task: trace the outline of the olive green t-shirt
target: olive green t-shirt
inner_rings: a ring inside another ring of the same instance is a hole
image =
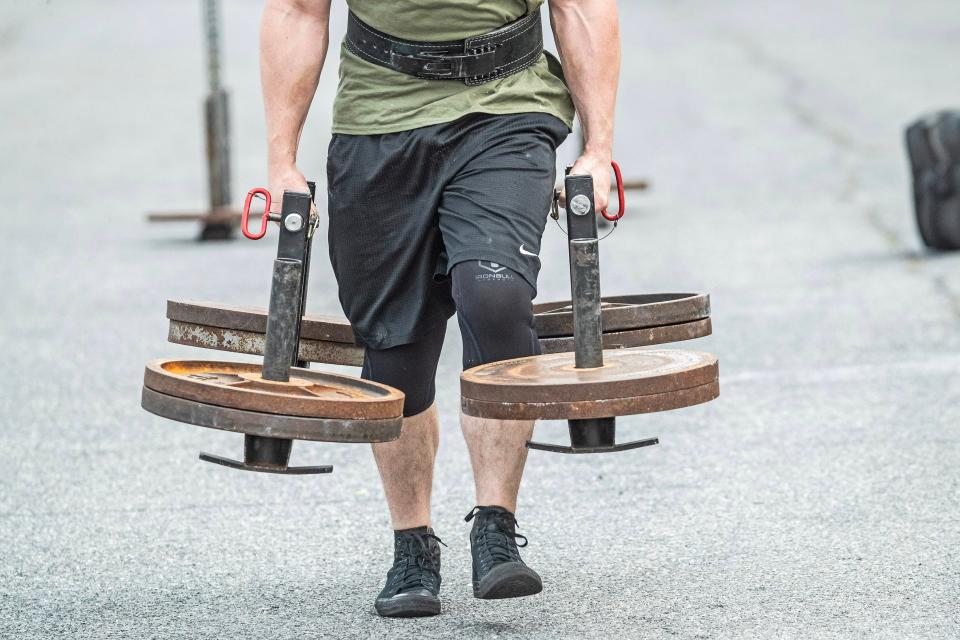
[[[341,44],[341,54],[338,91],[333,110],[333,132],[348,134],[377,134],[394,132],[453,121],[469,113],[505,114],[539,112],[553,114],[571,127],[574,108],[558,62],[553,56],[543,55],[535,64],[516,74],[480,85],[467,86],[460,80],[436,80],[422,79],[376,65],[356,57]],[[404,39],[422,41],[445,41],[462,39],[495,30],[538,8],[544,0],[347,0],[348,6],[361,20],[382,32]]]

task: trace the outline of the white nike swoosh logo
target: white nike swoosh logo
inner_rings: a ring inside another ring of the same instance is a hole
[[[525,242],[524,244],[521,244],[519,250],[522,255],[525,255],[533,257],[538,257],[538,254],[527,251],[524,247]]]

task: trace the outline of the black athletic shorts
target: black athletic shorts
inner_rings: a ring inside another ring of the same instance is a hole
[[[455,264],[469,260],[489,261],[492,278],[505,266],[517,272],[535,288],[540,265],[538,255],[555,182],[555,150],[570,131],[563,122],[550,114],[529,113],[512,115],[473,114],[452,122],[395,133],[376,135],[334,134],[328,152],[329,249],[343,310],[353,326],[358,343],[377,350],[413,342],[445,322],[455,313],[448,272]]]

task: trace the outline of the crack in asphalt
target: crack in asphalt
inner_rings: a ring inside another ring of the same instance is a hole
[[[953,314],[958,321],[960,321],[960,292],[956,292],[951,288],[942,275],[937,275],[932,278],[933,285],[935,290],[947,299],[951,307]]]
[[[750,63],[780,79],[784,86],[782,101],[785,109],[798,123],[801,127],[827,141],[838,153],[845,154],[855,161],[861,147],[852,135],[843,129],[830,123],[813,107],[808,106],[802,98],[809,84],[801,74],[782,60],[771,55],[753,39],[742,33],[733,33],[730,37],[742,50]],[[925,262],[923,253],[915,250],[903,240],[900,233],[884,220],[875,204],[856,205],[856,201],[861,191],[861,168],[852,168],[837,194],[839,201],[848,203],[862,214],[868,226],[884,239],[888,247],[906,257],[905,270],[919,274],[931,282],[933,290],[942,296],[949,306],[954,317],[960,321],[960,294],[952,290],[942,275],[923,273],[922,268]]]
[[[827,121],[817,109],[805,103],[802,97],[807,91],[808,83],[802,76],[782,60],[771,55],[755,41],[743,33],[734,33],[731,38],[740,46],[749,62],[779,78],[784,83],[784,92],[782,101],[787,112],[805,129],[827,140],[830,144],[843,150],[852,150],[860,147],[853,135]]]

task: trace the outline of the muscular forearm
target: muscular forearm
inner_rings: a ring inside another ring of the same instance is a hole
[[[618,14],[615,0],[550,0],[550,16],[565,75],[584,131],[585,152],[610,154],[613,140],[614,113],[620,65],[620,46]]]
[[[550,0],[551,22],[564,69],[564,73],[583,129],[584,141],[583,153],[573,167],[573,173],[591,175],[594,179],[596,207],[601,210],[607,206],[610,186],[610,164],[612,152],[615,104],[619,77],[620,55],[619,25],[616,0]]]
[[[266,120],[268,151],[268,164],[272,182],[285,180],[281,175],[294,170],[300,135],[319,80],[328,45],[328,27],[330,0],[268,0],[262,17],[260,37],[261,78]],[[291,185],[271,184],[271,187],[284,188]]]

